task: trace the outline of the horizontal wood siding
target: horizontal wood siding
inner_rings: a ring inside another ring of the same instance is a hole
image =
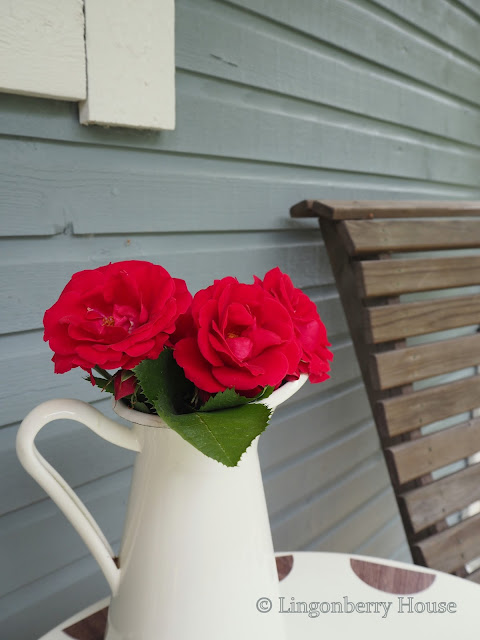
[[[55,397],[79,397],[110,413],[109,401],[83,381],[78,371],[55,377],[48,348],[42,341],[42,317],[74,271],[124,259],[147,259],[161,264],[196,290],[227,273],[246,281],[278,265],[315,300],[328,329],[335,355],[331,379],[320,386],[309,385],[279,409],[259,445],[275,548],[356,552],[407,560],[405,539],[317,221],[289,219],[289,206],[307,198],[350,200],[464,200],[480,198],[480,54],[477,37],[480,13],[474,0],[438,0],[433,4],[399,0],[324,0],[176,0],[177,127],[174,131],[159,133],[79,126],[76,104],[8,95],[0,96],[0,365],[7,381],[0,386],[0,477],[3,488],[0,504],[0,636],[14,640],[33,640],[62,618],[108,592],[107,585],[77,535],[21,467],[13,452],[16,431],[23,416],[40,401]],[[133,455],[102,442],[78,424],[59,422],[48,426],[40,437],[39,448],[86,500],[115,547],[119,543]]]

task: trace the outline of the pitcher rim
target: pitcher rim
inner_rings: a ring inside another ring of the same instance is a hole
[[[117,415],[128,420],[132,423],[150,427],[163,428],[170,428],[159,415],[149,414],[138,411],[127,406],[123,399],[117,401],[113,398],[113,409]],[[299,379],[287,382],[277,389],[266,399],[260,401],[271,409],[275,409],[279,405],[283,403],[301,388],[308,378],[308,374],[301,374]]]

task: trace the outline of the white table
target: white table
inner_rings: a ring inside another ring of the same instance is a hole
[[[463,639],[478,639],[480,616],[480,585],[446,574],[408,564],[347,554],[295,552],[291,554],[277,554],[277,563],[289,572],[280,582],[280,597],[271,602],[266,595],[258,601],[252,598],[252,606],[256,606],[260,615],[281,615],[285,622],[288,637],[294,640],[342,639],[351,637],[396,640],[415,640],[430,637],[440,640],[454,640],[459,633]],[[39,640],[66,640],[71,637],[64,630],[109,605],[106,598],[72,617],[45,635]]]

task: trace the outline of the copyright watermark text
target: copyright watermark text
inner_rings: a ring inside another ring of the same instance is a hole
[[[395,600],[373,601],[355,601],[346,596],[336,601],[298,601],[293,597],[288,598],[281,596],[274,601],[267,597],[259,598],[256,603],[257,610],[261,613],[268,613],[272,611],[281,614],[302,614],[314,619],[325,614],[374,614],[386,619],[391,611],[400,614],[447,614],[457,613],[457,602],[417,600],[411,596],[398,596]]]

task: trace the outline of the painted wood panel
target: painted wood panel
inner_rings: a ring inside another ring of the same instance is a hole
[[[4,182],[0,202],[3,214],[0,220],[0,228],[4,236],[44,236],[64,234],[72,229],[77,233],[112,233],[112,226],[119,233],[184,232],[313,229],[319,234],[317,221],[291,219],[283,214],[291,204],[319,190],[332,198],[356,198],[375,199],[386,195],[390,198],[451,199],[478,199],[480,191],[476,186],[444,184],[427,179],[411,181],[393,176],[369,176],[363,173],[365,166],[358,147],[358,165],[351,164],[353,171],[332,172],[327,168],[302,167],[292,172],[287,165],[255,162],[251,160],[224,160],[182,155],[163,156],[154,164],[140,152],[93,149],[81,146],[76,160],[63,145],[9,142],[5,137],[0,142],[5,149],[9,148],[8,159],[0,160]],[[226,215],[226,205],[233,197],[235,201],[235,215]],[[202,203],[209,215],[199,215],[198,202]],[[18,179],[22,184],[22,189],[17,189]]]
[[[86,99],[86,83],[83,0],[6,0],[0,4],[0,91],[49,97],[75,101]]]
[[[0,341],[0,368],[9,372],[9,379],[12,390],[5,388],[0,389],[0,401],[4,407],[1,416],[1,425],[9,425],[21,420],[28,411],[41,402],[55,395],[65,397],[76,397],[85,401],[102,401],[103,396],[101,392],[83,381],[80,368],[63,375],[54,374],[51,359],[52,353],[43,340],[43,332],[39,330],[25,334],[20,333],[3,337]],[[353,349],[350,342],[341,342],[347,330],[342,310],[337,296],[325,295],[315,290],[308,290],[311,297],[316,303],[326,326],[331,327],[330,338],[335,340],[335,358],[332,368],[335,374],[321,386],[322,392],[335,386],[358,378],[359,372],[356,360],[353,356]],[[318,386],[308,384],[297,396],[304,398],[318,392]],[[110,399],[105,399],[102,406],[108,409]],[[24,376],[27,369],[29,376]]]
[[[480,18],[480,8],[478,4],[477,0],[458,0],[459,4],[468,9],[474,14]]]
[[[391,487],[386,487],[366,502],[361,504],[347,516],[344,520],[323,532],[320,536],[315,538],[301,548],[306,551],[322,550],[332,552],[342,552],[351,545],[351,533],[353,529],[356,533],[356,537],[360,544],[367,542],[371,537],[387,523],[398,518],[398,512]],[[375,554],[380,557],[386,557],[380,548]]]
[[[192,292],[209,285],[217,275],[221,275],[228,263],[228,273],[246,281],[253,281],[253,273],[262,278],[266,271],[280,264],[299,287],[316,286],[333,282],[327,266],[327,260],[318,231],[307,238],[306,234],[285,236],[275,234],[269,238],[253,234],[222,234],[194,236],[170,235],[130,238],[114,236],[109,238],[95,237],[87,243],[78,242],[75,238],[62,235],[40,245],[26,241],[4,243],[0,258],[0,286],[9,303],[0,307],[0,333],[11,332],[12,315],[15,319],[15,331],[21,331],[41,328],[44,310],[52,305],[73,273],[84,268],[94,268],[116,260],[141,259],[159,262],[176,277],[187,279]],[[249,250],[249,260],[245,259],[245,250]],[[15,278],[10,277],[14,269]]]
[[[0,547],[2,570],[0,580],[0,597],[49,573],[57,570],[86,555],[86,546],[57,507],[49,500],[44,500],[39,503],[3,516],[0,537],[1,543]],[[101,479],[93,484],[87,484],[79,489],[77,493],[99,524],[109,540],[118,540],[121,534],[126,507],[124,496],[130,481],[131,473],[129,469]],[[19,551],[21,551],[22,562],[18,563]],[[33,545],[32,538],[36,541]]]
[[[70,485],[74,488],[124,470],[133,464],[134,454],[104,441],[84,426],[72,421],[57,421],[44,429],[37,439],[37,446],[42,454],[66,479]],[[15,441],[18,428],[18,423],[0,430],[0,465],[3,482],[11,490],[0,493],[0,516],[23,508],[46,499],[45,493],[22,468],[15,453]],[[111,400],[103,400],[93,404],[108,417],[118,419],[110,407]],[[75,393],[71,396],[79,397],[82,393]],[[49,395],[64,395],[54,393]]]
[[[307,501],[298,505],[286,513],[282,513],[280,517],[271,519],[273,541],[276,547],[286,549],[307,544],[315,535],[319,529],[326,529],[343,520],[357,505],[367,501],[380,490],[388,486],[389,482],[388,474],[381,453],[368,459],[353,472],[344,478],[337,484]]]
[[[47,574],[34,582],[30,583],[0,599],[0,614],[2,634],[9,640],[35,640],[66,618],[96,601],[108,595],[108,585],[100,573],[94,560],[91,556],[87,555],[55,572]]]
[[[370,408],[362,385],[357,384],[346,388],[332,396],[328,393],[323,396],[320,392],[317,400],[304,405],[279,407],[274,414],[274,422],[259,443],[259,451],[264,472],[269,471],[274,467],[278,467],[299,455],[304,455],[328,440],[337,438],[344,431],[355,425],[370,419]]]
[[[431,10],[433,5],[415,0],[372,0],[375,4],[392,12],[417,30],[421,30],[433,37],[436,41],[444,46],[448,45],[475,60],[480,61],[480,52],[478,46],[478,20],[462,7],[462,5],[453,3],[448,0],[435,0],[435,11]],[[477,0],[472,1],[476,4],[479,9]]]
[[[226,87],[216,81],[202,79],[186,73],[179,84],[178,131],[162,134],[154,147],[160,150],[192,154],[207,154],[215,157],[232,156],[238,159],[309,166],[349,170],[356,168],[361,147],[369,158],[369,172],[384,175],[391,175],[463,185],[477,185],[469,166],[480,160],[480,150],[472,144],[472,132],[468,142],[445,140],[431,134],[407,131],[397,125],[370,120],[364,117],[345,114],[285,99],[279,113],[273,96],[261,94],[245,101],[241,86]],[[452,164],[453,156],[460,167],[447,181],[445,166]],[[136,153],[139,172],[148,166],[145,154]],[[94,155],[92,150],[79,150],[79,162],[83,152]],[[346,136],[350,136],[348,154],[345,147]],[[150,169],[154,171],[160,161],[158,157]],[[116,152],[117,163],[126,156]],[[51,153],[61,154],[62,150],[56,146]],[[198,131],[197,120],[202,119],[202,129]],[[317,145],[305,144],[313,139],[317,141]],[[107,147],[102,154],[112,156]],[[427,174],[427,163],[432,166]]]
[[[221,101],[228,101],[234,106],[254,107],[259,116],[263,109],[276,112],[276,94],[282,93],[282,104],[310,119],[344,122],[346,126],[364,125],[385,127],[384,131],[395,131],[399,134],[412,134],[411,129],[437,136],[439,140],[449,139],[466,143],[473,147],[478,147],[478,127],[480,120],[480,109],[464,104],[450,104],[444,97],[432,98],[427,101],[428,91],[412,98],[411,105],[405,104],[408,85],[397,89],[397,98],[402,100],[402,110],[395,119],[387,117],[390,111],[374,111],[385,105],[385,97],[395,90],[395,86],[386,85],[378,88],[377,93],[383,98],[373,105],[352,103],[351,108],[338,110],[339,104],[330,104],[336,94],[330,96],[312,93],[322,89],[321,75],[313,86],[307,85],[301,96],[284,87],[273,83],[276,77],[255,81],[255,76],[245,78],[250,82],[247,100],[243,84],[229,82],[235,78],[223,77],[208,65],[201,66],[202,59],[209,60],[206,54],[196,62],[202,82],[194,71],[177,69],[177,80],[179,96],[178,105],[179,116],[188,112],[183,94],[188,95],[188,87],[197,87],[197,92],[206,95],[205,86]],[[98,145],[159,149],[184,128],[179,126],[175,134],[100,128],[78,127],[76,109],[74,105],[68,103],[54,102],[23,97],[2,95],[3,108],[0,117],[0,132],[23,137],[81,142]],[[299,75],[298,80],[300,84],[305,73],[301,58],[292,72]],[[420,119],[425,109],[431,115],[427,120]],[[353,82],[360,73],[360,69],[348,79]],[[367,75],[362,81],[372,82]]]
[[[478,95],[474,104],[460,100],[455,96],[443,93],[443,83],[436,89],[399,75],[381,65],[368,62],[365,58],[369,51],[370,40],[362,37],[362,52],[360,56],[352,55],[340,49],[333,50],[326,45],[294,30],[244,14],[239,8],[225,7],[224,11],[209,12],[196,3],[196,21],[192,24],[190,20],[192,8],[185,9],[178,3],[177,21],[185,26],[177,47],[177,66],[226,79],[250,86],[259,86],[283,95],[294,95],[299,98],[321,103],[384,120],[449,137],[456,126],[464,127],[471,117],[478,119]],[[317,22],[321,20],[331,32],[330,37],[335,38],[336,9],[332,9],[329,20],[324,19],[325,13],[318,12]],[[351,40],[357,25],[354,21],[344,35]],[[229,65],[228,53],[234,47],[236,59]],[[203,39],[204,32],[222,35]],[[422,62],[416,59],[415,68]],[[212,42],[217,46],[212,51]],[[458,120],[455,115],[458,109]]]
[[[378,531],[367,541],[363,544],[357,547],[354,552],[361,555],[376,556],[378,552],[378,548],[382,550],[383,557],[390,557],[402,546],[404,539],[404,535],[401,526],[401,522],[398,516]]]
[[[392,559],[401,562],[408,562],[406,563],[412,562],[411,552],[406,544],[402,543],[402,545],[396,549],[393,553],[388,556]]]
[[[289,27],[294,27],[314,39],[325,42],[368,59],[378,66],[385,67],[402,75],[439,88],[444,92],[478,103],[479,97],[474,87],[469,84],[469,80],[480,76],[480,68],[467,58],[445,46],[443,41],[436,41],[421,34],[407,21],[400,20],[369,1],[322,0],[321,12],[316,0],[298,0],[293,4],[287,0],[230,0],[229,3],[248,8]],[[415,20],[415,10],[411,10],[403,3],[403,12]],[[199,0],[196,5],[203,8],[207,8],[209,0]],[[463,20],[457,32],[457,38],[463,37]],[[437,6],[445,2],[435,3],[435,13],[439,12]],[[429,14],[434,12],[431,4]],[[367,40],[370,46],[365,46]]]
[[[288,462],[282,468],[264,474],[264,484],[269,512],[272,517],[276,516],[279,511],[287,509],[292,505],[306,499],[354,468],[358,464],[378,450],[378,439],[370,421],[339,436],[332,442],[318,448],[310,447],[305,455]]]
[[[47,142],[43,145],[7,138],[2,140],[8,162],[0,168],[6,177],[2,199],[7,210],[1,226],[7,235],[38,234],[42,222],[46,225],[44,233],[58,233],[70,222],[76,233],[109,233],[111,216],[115,216],[117,233],[183,229],[188,230],[257,228],[252,216],[258,206],[271,212],[262,221],[263,228],[292,228],[292,221],[285,222],[280,214],[289,198],[312,189],[317,180],[327,181],[325,169],[364,173],[366,155],[372,172],[382,178],[386,190],[402,191],[398,178],[418,180],[410,197],[425,197],[434,192],[437,198],[471,198],[478,194],[477,174],[480,163],[480,151],[469,146],[440,140],[429,135],[407,134],[390,125],[353,121],[348,117],[325,118],[314,113],[311,119],[293,106],[293,112],[278,114],[238,104],[242,94],[222,103],[212,90],[201,96],[193,86],[192,91],[179,105],[179,134],[164,135],[159,150],[200,155],[206,150],[216,158],[234,154],[239,164],[226,166],[212,159],[177,156],[151,156],[140,151],[84,146],[78,147],[74,158],[68,146]],[[233,194],[241,202],[239,215],[233,219],[225,215],[219,204]],[[285,166],[290,163],[312,168],[311,174],[302,171],[301,189]],[[195,214],[195,204],[199,198],[211,207],[212,215],[206,219]],[[360,187],[366,198],[369,190],[379,195],[379,183]],[[22,178],[24,187],[19,195],[15,188],[15,176]],[[40,223],[39,211],[49,210],[49,216]],[[203,122],[202,131],[195,125],[201,111]],[[165,199],[167,204],[159,211],[158,202]],[[341,194],[341,184],[332,189]],[[18,219],[15,213],[19,208],[22,213]],[[449,186],[434,186],[447,181]],[[308,144],[313,138],[318,144]]]

